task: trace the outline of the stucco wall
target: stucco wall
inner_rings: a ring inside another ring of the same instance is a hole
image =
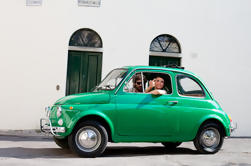
[[[0,88],[1,94],[0,100],[1,104],[0,115],[1,113],[0,129],[33,129],[39,127],[39,118],[44,115],[44,107],[51,104],[57,99],[65,95],[68,46],[69,39],[74,32],[81,28],[89,28],[95,30],[101,37],[103,41],[103,59],[102,78],[113,68],[129,65],[148,65],[148,56],[150,43],[157,36],[161,34],[170,34],[177,38],[181,45],[183,66],[197,74],[203,79],[223,108],[238,124],[238,129],[235,134],[241,136],[251,136],[249,116],[251,117],[249,102],[251,101],[249,83],[251,79],[250,51],[249,46],[251,42],[251,24],[248,20],[251,13],[249,9],[251,2],[247,0],[238,1],[230,0],[207,0],[203,1],[197,0],[181,0],[177,1],[165,0],[134,1],[132,0],[122,1],[102,0],[100,8],[88,7],[78,7],[76,0],[44,0],[42,6],[34,7],[26,6],[25,0],[1,1],[0,9],[1,27],[0,36],[1,54],[0,66],[1,84]],[[56,84],[60,84],[60,90],[56,91]]]

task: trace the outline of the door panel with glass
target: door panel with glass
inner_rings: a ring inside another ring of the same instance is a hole
[[[171,83],[170,71],[170,73],[145,72],[134,72],[131,76],[122,87],[118,93],[116,97],[116,103],[118,114],[117,128],[119,135],[126,136],[126,135],[139,136],[170,136],[178,132],[178,128],[179,112],[175,111],[175,104],[172,100],[172,85],[168,85],[167,87],[171,88],[169,94],[163,95],[154,95],[146,93],[141,92],[135,92],[134,88],[137,81],[134,79],[137,75],[141,75],[141,82],[143,82],[142,86],[147,87],[147,83],[150,79],[154,78],[154,75],[160,74],[164,77],[166,77],[166,80],[170,79],[168,82]]]

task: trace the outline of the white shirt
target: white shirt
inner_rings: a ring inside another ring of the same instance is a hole
[[[157,90],[159,93],[163,95],[163,94],[167,94],[168,93],[164,90]]]

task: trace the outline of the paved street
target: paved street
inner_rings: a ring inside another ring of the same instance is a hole
[[[98,158],[81,158],[67,150],[62,150],[52,141],[51,137],[32,136],[2,135],[0,134],[0,166],[17,165],[34,166],[39,165],[43,166],[48,165],[67,165],[71,166],[80,165],[94,165],[92,166],[101,165],[105,165],[110,166],[111,164],[115,166],[133,165],[142,166],[149,165],[153,166],[168,165],[178,166],[193,165],[204,166],[208,165],[237,166],[235,165],[244,166],[251,166],[251,139],[242,138],[244,139],[236,138],[226,139],[221,151],[214,155],[201,155],[196,152],[192,142],[184,143],[174,152],[169,152],[165,150],[161,144],[145,143],[129,143],[109,144],[103,156]]]

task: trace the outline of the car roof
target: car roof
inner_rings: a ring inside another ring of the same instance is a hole
[[[131,70],[148,69],[161,70],[170,71],[183,73],[192,75],[198,77],[197,75],[187,70],[179,68],[168,67],[152,66],[125,66],[121,68],[125,68]]]

